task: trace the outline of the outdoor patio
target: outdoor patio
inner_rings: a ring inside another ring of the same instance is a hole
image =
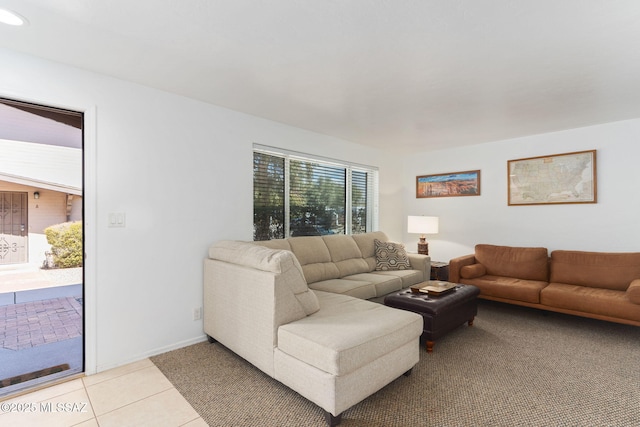
[[[0,381],[9,380],[14,381],[15,377],[66,363],[72,372],[79,372],[83,370],[82,341],[83,328],[82,281],[82,268],[44,270],[30,268],[0,270],[0,349]],[[8,386],[4,383],[0,389],[0,395],[5,394],[22,385]]]

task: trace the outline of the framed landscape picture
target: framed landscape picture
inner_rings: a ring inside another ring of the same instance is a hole
[[[583,203],[597,203],[596,156],[596,150],[584,151],[512,160],[508,161],[508,205],[529,205]]]
[[[445,197],[468,196],[480,196],[480,170],[467,171],[441,174],[416,176],[416,198],[422,198]]]

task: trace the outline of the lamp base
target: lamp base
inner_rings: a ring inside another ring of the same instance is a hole
[[[418,243],[418,254],[428,255],[428,243],[427,243],[425,238],[421,237]]]

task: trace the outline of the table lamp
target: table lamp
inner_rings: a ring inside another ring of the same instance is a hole
[[[428,216],[408,216],[408,226],[407,231],[410,233],[420,234],[418,245],[418,253],[421,254],[428,255],[428,244],[425,237],[426,234],[438,234],[439,219],[438,217]]]

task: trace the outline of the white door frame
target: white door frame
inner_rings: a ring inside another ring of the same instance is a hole
[[[84,371],[86,375],[96,374],[97,370],[97,264],[96,256],[97,252],[96,238],[97,232],[97,155],[97,130],[96,121],[97,109],[96,105],[65,104],[60,101],[47,98],[35,97],[24,93],[1,90],[0,97],[83,113],[83,159],[84,163],[83,180],[83,196],[84,210],[83,215],[84,231],[83,236],[85,257],[83,265],[84,273],[83,287],[84,291],[83,301],[84,333]]]

